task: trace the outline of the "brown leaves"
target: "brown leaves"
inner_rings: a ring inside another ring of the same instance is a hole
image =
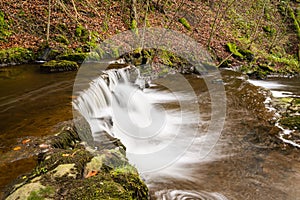
[[[23,146],[25,144],[26,144],[32,140],[30,139],[26,139],[22,141]]]
[[[99,172],[98,170],[93,170],[89,172],[88,173],[85,177],[86,178],[92,177],[97,175]]]
[[[21,148],[20,146],[17,146],[13,148],[14,151],[18,151],[22,149]]]

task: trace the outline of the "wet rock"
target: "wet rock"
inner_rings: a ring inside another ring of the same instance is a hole
[[[75,171],[75,164],[63,164],[58,166],[53,170],[52,171],[54,178],[66,176],[74,178],[76,178],[76,174],[77,174]]]
[[[72,61],[63,60],[57,61],[54,60],[47,62],[40,66],[40,70],[43,72],[48,73],[60,72],[73,71],[77,71],[79,67],[77,63]]]
[[[26,199],[28,199],[33,192],[36,192],[40,190],[46,188],[39,182],[32,182],[23,186],[18,189],[13,193],[6,198],[6,200]]]

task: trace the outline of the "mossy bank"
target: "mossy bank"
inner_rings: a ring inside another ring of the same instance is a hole
[[[92,150],[88,150],[80,143],[80,139],[75,128],[68,126],[63,129],[57,136],[54,136],[50,139],[48,152],[39,155],[39,165],[29,174],[19,178],[16,184],[8,190],[6,199],[28,199],[32,200],[53,199],[83,199],[88,200],[97,199],[101,200],[108,199],[148,199],[148,188],[141,179],[138,172],[133,166],[129,164],[125,154],[125,147],[118,142],[114,141],[112,146],[104,148],[100,151]]]

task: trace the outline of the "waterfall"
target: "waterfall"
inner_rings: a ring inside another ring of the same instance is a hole
[[[145,87],[145,82],[141,76],[139,70],[133,66],[129,66],[119,69],[112,69],[104,71],[101,75],[90,82],[88,88],[80,92],[79,96],[72,102],[74,109],[78,111],[85,119],[89,123],[94,142],[100,142],[103,140],[103,136],[107,134],[112,137],[117,137],[112,129],[113,125],[113,121],[121,120],[119,115],[123,114],[122,118],[130,116],[135,120],[142,124],[141,120],[150,124],[150,119],[143,113],[147,112],[147,108],[143,105],[145,101],[138,90]],[[126,127],[128,124],[121,123],[121,125]],[[146,116],[143,120],[141,115]],[[126,112],[128,116],[123,115]],[[131,112],[129,116],[127,112]],[[119,109],[122,108],[123,112]],[[130,94],[134,91],[134,94]],[[142,114],[136,114],[137,112]]]

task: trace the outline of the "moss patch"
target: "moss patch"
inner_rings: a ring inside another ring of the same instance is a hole
[[[17,48],[12,48],[4,50],[0,50],[0,63],[5,64],[20,64],[29,62],[34,60],[35,58],[34,53],[30,50],[23,48],[15,47]]]
[[[184,18],[180,18],[178,21],[188,30],[191,30],[191,27],[188,21],[186,21],[188,20]]]
[[[38,165],[34,171],[24,179],[22,179],[22,183],[14,186],[8,199],[16,199],[21,196],[21,199],[30,199],[34,200],[47,199],[81,199],[85,200],[96,199],[125,199],[132,199],[149,200],[148,189],[140,178],[136,169],[128,163],[122,145],[111,149],[105,149],[101,151],[93,151],[89,152],[78,140],[78,134],[73,128],[67,127],[56,136],[49,139],[53,149],[42,156]],[[88,175],[83,172],[90,172]],[[60,139],[63,141],[58,141]]]
[[[280,122],[282,125],[291,129],[295,129],[295,128],[299,130],[300,128],[300,116],[290,116],[292,117],[287,117],[280,120]]]
[[[74,71],[78,70],[79,67],[77,63],[72,61],[63,60],[57,61],[54,60],[47,62],[40,66],[41,71],[44,72],[48,73],[59,72]]]

